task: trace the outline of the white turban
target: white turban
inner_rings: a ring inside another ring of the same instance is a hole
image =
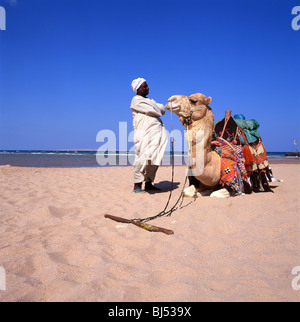
[[[131,86],[134,92],[137,93],[137,91],[142,84],[146,81],[144,78],[138,78],[134,80],[133,80],[131,84]]]

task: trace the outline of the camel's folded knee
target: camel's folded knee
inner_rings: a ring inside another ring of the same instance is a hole
[[[213,192],[213,193],[210,194],[210,197],[223,198],[229,198],[230,196],[230,194],[227,189],[224,188],[219,190]]]
[[[184,189],[183,193],[184,197],[189,197],[193,198],[197,197],[201,197],[201,194],[198,192],[197,191],[194,185],[192,185],[189,187]]]

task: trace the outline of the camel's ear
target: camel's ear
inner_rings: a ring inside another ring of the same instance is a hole
[[[206,100],[205,105],[209,105],[211,103],[212,99],[211,97],[207,97]]]

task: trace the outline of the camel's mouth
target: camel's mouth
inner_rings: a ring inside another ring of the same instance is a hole
[[[166,109],[170,112],[175,112],[180,110],[180,105],[178,105],[174,106],[171,102],[171,104],[167,103],[166,105]]]
[[[168,101],[165,107],[166,107],[166,109],[170,112],[176,112],[180,111],[180,109],[181,105],[175,97],[170,97]]]

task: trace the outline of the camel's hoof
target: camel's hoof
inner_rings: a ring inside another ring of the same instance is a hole
[[[196,189],[194,185],[192,185],[189,187],[184,189],[183,193],[184,197],[189,197],[194,198],[200,196],[198,195],[202,196],[200,194],[196,192]]]
[[[229,198],[230,196],[229,192],[224,188],[219,190],[213,192],[213,193],[210,194],[210,197],[223,198]]]

